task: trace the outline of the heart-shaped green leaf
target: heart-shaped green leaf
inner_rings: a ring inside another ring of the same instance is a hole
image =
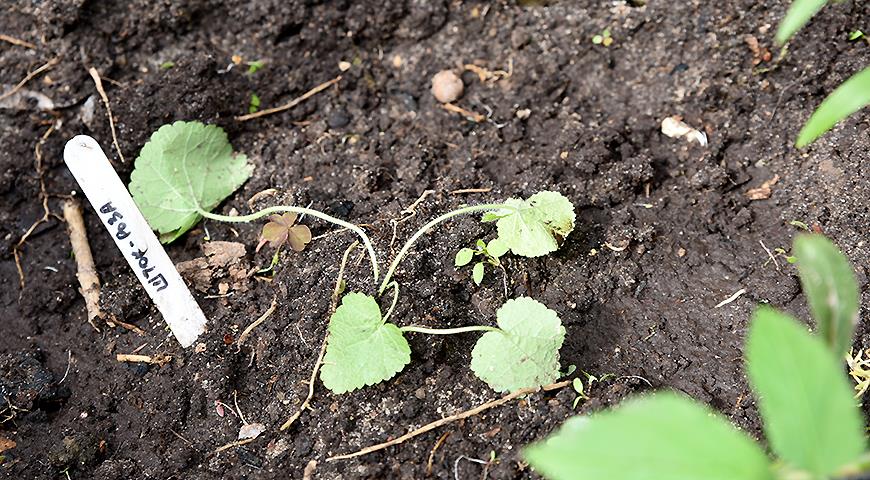
[[[172,124],[160,127],[143,147],[135,163],[129,188],[133,198],[151,227],[159,233],[161,241],[165,243],[173,241],[192,227],[200,218],[199,210],[210,211],[246,181],[254,170],[243,154],[234,154],[226,134],[220,127],[194,122],[179,121]]]
[[[359,293],[350,293],[343,298],[342,303],[331,317],[328,329],[329,337],[320,376],[325,386],[335,393],[339,394],[384,381],[392,377],[404,368],[410,361],[410,347],[397,326],[383,322],[378,304],[373,297]]]
[[[559,242],[573,230],[575,221],[574,208],[570,201],[558,192],[543,191],[532,195],[528,200],[510,199],[504,203],[512,208],[505,208],[484,214],[482,220],[486,222],[497,221],[498,238],[507,244],[514,254],[529,257],[542,256],[557,250],[559,246]]]
[[[497,312],[497,320],[500,330],[485,333],[478,341],[473,349],[471,367],[474,373],[496,391],[511,391],[522,388],[540,386],[551,383],[559,377],[559,351],[565,336],[565,329],[556,313],[528,296],[507,301]]]

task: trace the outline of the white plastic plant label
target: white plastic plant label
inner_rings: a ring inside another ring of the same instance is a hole
[[[206,318],[162,246],[138,208],[97,142],[89,136],[80,135],[67,142],[64,152],[65,162],[111,236],[169,326],[177,340],[185,348],[193,344],[205,327]]]

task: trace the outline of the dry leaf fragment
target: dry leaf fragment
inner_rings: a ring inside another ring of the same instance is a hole
[[[16,447],[17,443],[13,440],[8,439],[0,437],[0,453],[11,449]]]
[[[252,423],[243,425],[240,429],[238,437],[239,440],[254,439],[258,437],[266,428],[262,423]]]
[[[306,225],[296,225],[297,213],[288,212],[282,215],[272,215],[268,217],[270,221],[263,227],[260,237],[260,241],[256,249],[257,252],[268,242],[272,248],[277,248],[286,243],[288,243],[293,250],[299,252],[303,251],[312,238],[310,230]]]
[[[745,192],[745,195],[751,200],[762,200],[770,198],[772,194],[772,186],[778,182],[780,178],[778,174],[775,174],[774,177],[762,183],[759,187],[751,189]]]
[[[682,117],[678,115],[665,118],[662,122],[661,127],[662,133],[669,137],[674,138],[682,137],[689,141],[695,140],[702,146],[707,146],[708,142],[707,137],[705,133],[690,126],[682,121]]]

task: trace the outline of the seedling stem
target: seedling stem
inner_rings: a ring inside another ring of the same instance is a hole
[[[505,204],[480,204],[461,208],[444,214],[432,220],[417,231],[404,245],[394,259],[387,272],[378,291],[379,295],[382,295],[388,286],[391,279],[400,262],[408,252],[414,243],[422,236],[438,224],[451,218],[464,214],[495,210],[507,209],[517,211],[516,207]]]
[[[433,329],[424,327],[412,326],[399,327],[402,332],[412,332],[437,335],[447,335],[465,333],[477,331],[487,331],[500,332],[500,328],[485,326],[470,326],[446,329]]]
[[[316,210],[303,207],[291,206],[273,206],[248,215],[230,216],[222,215],[209,212],[199,208],[197,213],[204,217],[219,221],[226,222],[247,223],[274,213],[278,213],[291,212],[299,214],[309,215],[348,229],[356,233],[361,239],[369,254],[374,277],[376,283],[379,278],[379,271],[376,253],[369,238],[363,230],[356,225],[331,216]],[[386,281],[384,285],[381,289],[381,293],[386,289]]]

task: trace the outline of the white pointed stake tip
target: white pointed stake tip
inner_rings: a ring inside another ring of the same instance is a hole
[[[193,344],[204,330],[206,318],[160,243],[97,142],[89,136],[79,135],[67,142],[64,151],[64,161],[115,243],[171,329],[178,342],[185,348]]]

